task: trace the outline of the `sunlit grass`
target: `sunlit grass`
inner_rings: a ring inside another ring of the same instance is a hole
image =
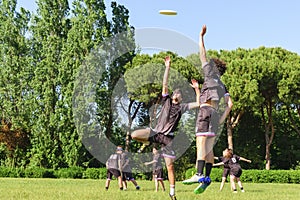
[[[85,200],[99,199],[100,200],[121,200],[126,199],[135,200],[164,200],[169,198],[168,195],[169,185],[166,180],[165,183],[167,191],[165,192],[160,191],[155,193],[154,189],[154,182],[150,181],[142,181],[138,180],[138,184],[141,186],[141,190],[137,191],[132,183],[128,183],[128,191],[119,191],[116,180],[112,181],[109,190],[105,192],[105,180],[81,179],[39,179],[5,178],[0,178],[0,199],[27,200],[46,200],[50,199]],[[238,194],[233,194],[230,190],[229,183],[226,183],[222,192],[219,192],[219,183],[217,182],[211,184],[203,194],[197,195],[193,194],[193,189],[198,185],[192,185],[186,186],[177,181],[176,186],[176,195],[178,200],[189,200],[198,199],[213,200],[217,199],[228,200],[238,200],[242,199],[251,200],[268,200],[272,199],[289,200],[299,200],[300,191],[300,184],[271,184],[244,183],[244,188],[246,192],[242,193],[238,190]]]

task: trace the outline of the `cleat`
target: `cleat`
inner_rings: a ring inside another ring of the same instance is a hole
[[[210,185],[211,181],[210,177],[208,176],[206,176],[204,180],[204,184],[205,183],[208,185]]]
[[[203,193],[210,184],[211,183],[206,184],[208,183],[203,183],[198,186],[198,187],[194,189],[194,193],[196,194],[200,194]]]
[[[137,152],[140,153],[142,153],[145,148],[149,145],[150,145],[150,144],[149,140],[148,142],[144,143],[143,144]]]
[[[193,183],[203,182],[204,181],[204,177],[205,176],[196,174],[194,175],[189,179],[183,181],[182,183],[186,185],[195,184]],[[201,178],[201,182],[200,180]]]
[[[136,186],[136,190],[140,190],[140,186]]]

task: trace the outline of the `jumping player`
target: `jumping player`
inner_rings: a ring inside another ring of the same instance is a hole
[[[176,89],[170,97],[168,87],[168,79],[171,62],[169,55],[165,59],[165,70],[163,79],[162,96],[162,106],[161,113],[158,119],[156,127],[154,129],[150,128],[137,130],[132,133],[131,136],[134,140],[141,142],[148,145],[151,143],[156,143],[161,144],[162,148],[162,156],[164,157],[168,173],[168,177],[170,185],[170,196],[172,200],[176,199],[175,192],[175,184],[174,159],[176,158],[175,153],[172,147],[172,141],[174,137],[174,133],[177,129],[178,124],[181,117],[183,113],[190,109],[199,107],[199,100],[200,92],[198,83],[196,80],[192,80],[192,84],[191,85],[194,89],[196,93],[196,102],[185,104],[187,103],[182,103],[182,95],[179,89]]]
[[[210,175],[212,167],[214,160],[213,148],[215,141],[216,135],[220,124],[224,122],[230,111],[233,105],[230,97],[228,92],[226,88],[220,79],[221,75],[223,75],[226,69],[226,64],[222,61],[218,59],[211,59],[209,62],[206,57],[206,51],[204,43],[204,36],[206,32],[206,25],[204,25],[200,33],[199,37],[200,59],[202,64],[202,68],[204,73],[204,82],[201,90],[200,99],[200,109],[197,117],[196,126],[196,134],[197,156],[197,172],[194,176],[187,180],[183,181],[183,184],[190,184],[199,182],[201,184],[193,192],[197,194],[202,193],[211,182]],[[219,117],[218,110],[220,101],[223,96],[226,107],[222,115]],[[206,170],[204,175],[204,166]]]
[[[233,153],[231,149],[226,149],[223,151],[223,155],[222,162],[217,163],[212,166],[228,165],[230,169],[230,177],[231,187],[234,193],[237,193],[236,184],[235,186],[235,182],[236,180],[242,192],[245,192],[241,182],[240,177],[242,174],[242,169],[239,163],[239,160],[244,161],[251,163],[251,162],[252,161],[234,154]]]
[[[148,165],[152,164],[152,169],[153,176],[155,183],[155,190],[157,193],[159,188],[159,184],[160,182],[163,191],[165,191],[164,180],[163,169],[161,160],[161,156],[157,148],[158,147],[153,147],[153,151],[152,149],[153,155],[153,160],[149,162],[143,163],[146,165]]]

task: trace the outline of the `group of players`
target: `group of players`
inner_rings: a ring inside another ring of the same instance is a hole
[[[199,109],[196,124],[196,130],[195,134],[196,138],[197,154],[197,173],[189,179],[183,181],[183,184],[201,183],[195,188],[194,193],[197,194],[201,193],[211,184],[210,174],[213,166],[223,165],[230,168],[230,172],[232,176],[232,180],[237,179],[240,187],[242,187],[239,178],[241,172],[235,173],[236,169],[239,165],[238,160],[243,158],[234,155],[230,149],[225,149],[220,163],[214,165],[214,158],[213,148],[219,128],[231,111],[233,104],[228,91],[220,78],[225,72],[226,68],[226,64],[222,61],[216,58],[208,60],[206,55],[206,51],[204,43],[204,37],[207,29],[206,25],[203,25],[199,37],[200,60],[202,64],[202,68],[204,75],[204,81],[200,92],[198,81],[193,79],[190,85],[194,88],[196,96],[195,102],[185,103],[182,102],[182,92],[177,88],[170,96],[168,88],[168,80],[171,63],[171,59],[168,55],[165,59],[165,70],[163,80],[161,102],[162,108],[155,128],[138,129],[132,132],[131,137],[138,142],[142,142],[144,146],[152,144],[159,144],[161,147],[161,155],[164,159],[166,165],[170,187],[170,191],[169,195],[172,200],[176,200],[175,191],[175,180],[174,161],[176,157],[174,149],[176,149],[172,142],[180,120],[183,113],[191,109]],[[225,108],[219,115],[219,105],[222,98],[224,98]],[[122,189],[122,182],[120,177],[119,185]],[[236,192],[236,188],[232,185],[233,192]],[[164,186],[162,180],[161,182],[164,190]],[[108,176],[108,180],[112,177]],[[133,180],[129,178],[128,180]]]

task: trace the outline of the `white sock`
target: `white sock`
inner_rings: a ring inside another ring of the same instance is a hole
[[[173,195],[171,196],[175,195],[175,185],[170,185],[170,195]]]

